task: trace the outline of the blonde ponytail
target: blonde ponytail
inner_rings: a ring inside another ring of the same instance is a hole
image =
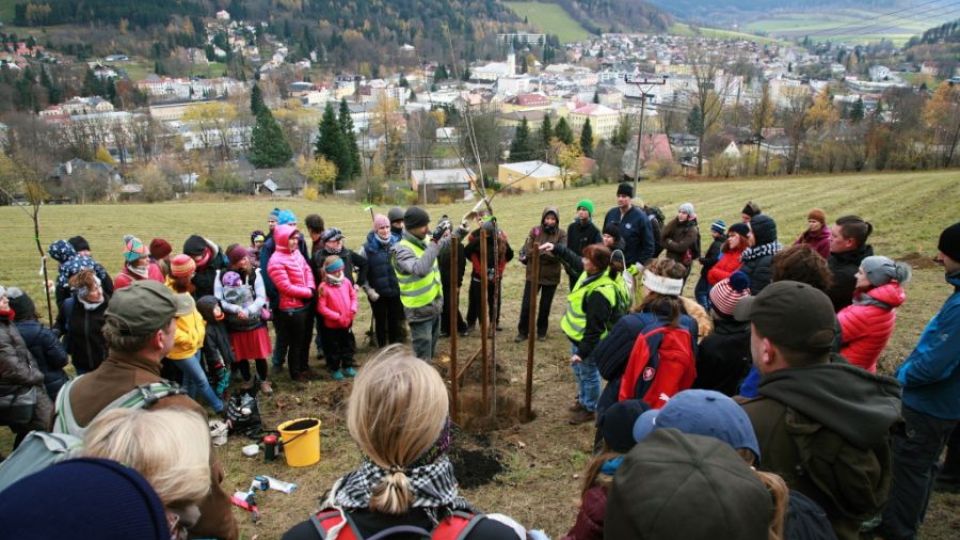
[[[789,490],[783,479],[778,475],[771,473],[758,471],[754,471],[755,473],[770,493],[773,500],[774,510],[768,532],[768,540],[784,540],[784,527],[786,514],[789,498]]]
[[[408,511],[413,501],[413,496],[410,481],[402,469],[395,469],[387,474],[380,483],[373,489],[370,500],[369,507],[371,511],[393,515],[402,515]]]

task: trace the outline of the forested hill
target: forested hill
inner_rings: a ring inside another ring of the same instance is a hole
[[[890,9],[901,4],[904,0],[725,0],[721,2],[714,0],[649,0],[652,4],[667,11],[682,20],[706,22],[712,20],[736,20],[739,15],[749,15],[766,14],[772,11],[791,11],[798,12],[840,8],[859,9],[868,11]]]
[[[568,13],[590,32],[596,34],[607,32],[650,32],[654,31],[665,32],[670,25],[672,19],[667,12],[645,1],[633,0],[556,0]]]
[[[910,39],[906,45],[907,49],[908,48],[918,45],[934,45],[946,43],[956,43],[960,42],[960,19],[926,30],[921,36]]]
[[[74,24],[103,23],[115,25],[122,20],[135,27],[144,27],[166,24],[172,15],[201,16],[213,13],[209,4],[199,0],[164,0],[156,1],[134,0],[28,0],[14,3],[14,16],[13,23],[18,26],[46,26],[66,24]]]

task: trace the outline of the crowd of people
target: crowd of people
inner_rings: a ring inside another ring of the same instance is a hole
[[[743,207],[739,222],[711,221],[704,251],[695,205],[687,201],[667,220],[658,208],[636,202],[631,184],[620,184],[613,207],[594,224],[595,203],[581,199],[565,231],[557,207],[545,208],[515,257],[526,267],[515,340],[548,339],[552,321],[567,341],[574,381],[568,423],[595,425],[595,453],[584,475],[579,512],[565,538],[859,538],[862,531],[886,539],[915,538],[934,487],[960,488],[960,370],[960,222],[942,231],[936,249],[953,292],[892,377],[878,373],[878,362],[893,332],[912,272],[909,265],[873,253],[870,222],[852,214],[828,221],[824,210],[812,209],[795,241],[781,243],[775,219],[751,201]],[[19,287],[0,288],[0,422],[16,434],[15,447],[34,429],[82,437],[82,456],[44,469],[0,492],[0,519],[16,538],[38,538],[89,530],[85,511],[140,538],[238,537],[217,454],[212,451],[203,403],[220,415],[232,382],[272,395],[276,375],[286,369],[292,381],[353,379],[345,423],[363,455],[362,464],[333,484],[316,515],[289,530],[284,538],[344,538],[391,534],[462,533],[465,538],[544,538],[504,515],[481,513],[460,496],[448,453],[452,442],[446,386],[433,363],[439,339],[455,331],[468,336],[482,326],[501,331],[502,279],[516,253],[494,217],[479,218],[473,231],[415,206],[373,216],[372,228],[358,250],[347,248],[343,232],[314,213],[300,226],[292,211],[276,209],[267,216],[267,229],[225,249],[206,237],[191,234],[176,255],[169,240],[123,237],[121,271],[111,277],[81,236],[52,243],[48,254],[61,264],[53,287],[59,312],[53,329],[40,324],[34,301]],[[88,485],[103,491],[103,500],[72,505],[60,520],[47,520],[29,500],[77,494]],[[359,366],[353,327],[364,295],[373,315],[371,338],[380,352]],[[451,327],[449,294],[469,275],[467,315]],[[569,286],[562,318],[551,321],[552,301],[564,280]],[[312,348],[326,364],[321,376],[309,366]],[[526,300],[538,288],[536,321]],[[487,303],[486,321],[481,321],[481,298]],[[699,278],[686,286],[698,264]]]

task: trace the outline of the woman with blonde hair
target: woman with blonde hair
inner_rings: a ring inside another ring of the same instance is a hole
[[[451,442],[447,392],[443,381],[435,368],[417,359],[407,348],[391,345],[359,370],[348,402],[346,427],[365,457],[359,468],[337,480],[316,516],[291,528],[284,536],[284,540],[349,539],[374,535],[385,536],[395,533],[418,534],[429,537],[431,531],[468,532],[464,538],[472,540],[525,538],[525,530],[506,516],[477,514],[459,494],[452,464],[447,455]]]
[[[194,411],[173,408],[147,411],[143,409],[115,409],[102,413],[91,423],[84,436],[84,457],[107,459],[121,463],[139,472],[153,488],[163,505],[172,539],[186,538],[189,530],[200,518],[199,503],[210,492],[210,444],[209,429],[205,421]]]

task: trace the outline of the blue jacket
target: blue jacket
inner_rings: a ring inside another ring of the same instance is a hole
[[[374,232],[370,231],[360,253],[367,261],[367,273],[366,277],[367,283],[383,298],[395,298],[400,296],[399,283],[391,262],[391,247],[398,241],[392,234],[389,243],[385,244],[379,241]]]
[[[620,208],[616,207],[610,209],[604,219],[604,226],[611,223],[619,225],[619,233],[625,244],[624,254],[627,266],[639,262],[643,264],[654,257],[654,242],[652,230],[647,214],[640,208],[633,206],[621,219]]]
[[[58,392],[68,378],[63,369],[68,363],[68,356],[62,345],[53,332],[36,320],[23,320],[16,322],[16,326],[30,352],[37,361],[38,366],[44,375],[44,386],[51,399],[55,399]]]
[[[623,375],[636,339],[640,334],[664,325],[664,321],[653,312],[644,312],[627,314],[619,319],[604,339],[602,339],[590,355],[596,364],[601,376],[608,381],[597,404],[598,416],[617,401],[620,385],[620,380]],[[697,350],[696,337],[698,333],[698,323],[691,317],[682,313],[679,323],[681,327],[688,330],[693,339],[692,347],[695,354]]]
[[[955,287],[954,293],[948,298],[941,309],[926,326],[915,348],[898,369],[897,378],[903,386],[903,404],[919,412],[944,420],[960,420],[960,372],[957,368],[960,363],[960,272],[947,277],[947,282]]]

